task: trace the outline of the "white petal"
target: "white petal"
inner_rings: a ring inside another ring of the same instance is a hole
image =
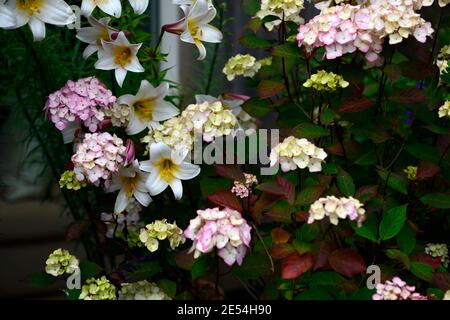
[[[77,33],[76,38],[83,42],[90,44],[95,44],[97,41],[99,35],[99,31],[97,28],[91,27],[86,27],[78,30]]]
[[[16,25],[16,20],[14,16],[12,11],[7,7],[2,4],[4,3],[0,4],[0,27],[3,28],[10,28]]]
[[[76,17],[72,10],[68,4],[62,0],[45,0],[39,11],[34,14],[39,19],[46,23],[57,25],[66,25],[72,23],[76,20]]]
[[[178,169],[174,174],[175,177],[182,180],[188,180],[192,179],[197,176],[200,172],[200,166],[185,162],[180,165],[179,165]]]
[[[121,13],[122,9],[120,0],[109,0],[105,1],[101,1],[98,3],[98,7],[104,12],[117,18],[121,17]]]
[[[150,145],[150,160],[154,161],[163,158],[171,158],[171,150],[169,146],[162,142],[157,142],[159,143],[154,143]]]
[[[128,135],[134,135],[139,133],[146,129],[149,126],[143,122],[142,121],[139,117],[138,118],[133,110],[130,115],[130,119],[127,126],[126,131]]]
[[[122,87],[123,83],[127,73],[127,70],[126,70],[122,68],[119,68],[115,70],[115,77],[117,82],[120,87]]]
[[[150,82],[146,80],[142,80],[138,91],[136,95],[136,100],[141,100],[153,98],[157,96],[159,94],[158,93],[156,89]]]
[[[145,160],[147,161],[140,161],[140,165],[139,168],[143,171],[148,172],[152,172],[154,170],[154,166],[153,166],[151,161],[149,160]]]
[[[195,43],[193,38],[192,37],[191,33],[188,31],[183,32],[180,36],[180,39],[181,41],[194,44]]]
[[[120,213],[124,211],[127,206],[130,199],[128,198],[124,189],[121,189],[116,199],[114,210],[115,213]]]
[[[182,164],[190,150],[186,147],[182,146],[178,147],[176,147],[172,150],[171,154],[171,158],[174,163],[178,165]]]
[[[222,41],[223,37],[221,31],[214,27],[210,25],[205,25],[201,27],[202,35],[202,40],[206,42],[214,43],[218,43]]]
[[[146,207],[151,203],[152,199],[148,193],[146,193],[135,190],[134,193],[134,195],[136,199],[139,203],[145,207]]]
[[[114,61],[114,57],[103,51],[102,51],[101,55],[100,55],[98,60],[95,64],[95,68],[97,69],[104,70],[112,70],[116,68],[117,68],[117,66]]]
[[[167,188],[168,184],[167,182],[162,179],[158,176],[156,179],[152,180],[151,181],[151,176],[149,179],[146,184],[147,187],[151,196],[155,196],[159,194],[165,190]]]
[[[195,44],[197,47],[199,51],[199,58],[198,56],[197,60],[204,60],[206,56],[206,49],[202,43],[200,42],[201,41],[195,40]]]
[[[97,45],[95,45],[91,44],[87,46],[83,52],[83,58],[86,59],[98,50],[98,49]]]
[[[129,71],[138,73],[146,71],[140,63],[137,57],[133,57],[131,60],[131,62],[124,67]]]
[[[30,28],[33,35],[34,41],[40,41],[44,39],[45,37],[45,23],[33,16],[32,16],[29,21],[28,23]]]
[[[164,100],[160,99],[156,104],[154,110],[152,114],[153,120],[158,121],[163,121],[171,118],[176,116],[180,113],[179,109],[174,106],[170,103]]]
[[[135,14],[139,15],[145,12],[148,6],[149,0],[129,0],[130,3],[133,9]]]
[[[95,2],[92,0],[82,0],[81,11],[81,12],[83,15],[88,17],[91,16],[92,13],[96,6]]]
[[[183,191],[183,187],[181,181],[182,180],[176,179],[172,179],[169,184],[174,194],[176,200],[180,200],[182,197]]]
[[[128,94],[127,94],[119,97],[117,101],[118,104],[124,104],[128,106],[132,106],[135,102],[136,100],[135,96]]]

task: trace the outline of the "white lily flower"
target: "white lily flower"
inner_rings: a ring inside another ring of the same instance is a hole
[[[34,41],[39,41],[45,38],[45,23],[61,26],[68,25],[76,21],[76,16],[68,4],[62,0],[9,0],[6,6],[12,13],[15,18],[15,24],[9,27],[12,28],[18,28],[26,24],[28,24],[33,35]]]
[[[198,60],[203,60],[206,56],[206,50],[202,42],[218,43],[222,41],[223,36],[221,31],[209,24],[215,17],[217,12],[210,0],[194,0],[191,5],[184,5],[188,1],[179,1],[175,0],[177,4],[184,4],[180,6],[186,17],[174,23],[164,26],[163,29],[168,32],[180,35],[180,39],[185,42],[195,44],[197,47],[200,53]]]
[[[156,127],[159,121],[167,120],[179,114],[179,109],[163,99],[168,95],[169,89],[168,83],[163,83],[156,88],[151,85],[147,80],[143,80],[136,95],[124,95],[119,98],[117,103],[127,105],[131,108],[129,121],[126,130],[127,134],[132,135],[139,133],[147,128]]]
[[[14,15],[12,11],[5,5],[5,0],[0,0],[0,28],[12,28],[16,24],[16,20]]]
[[[185,161],[185,159],[189,151],[185,148],[173,149],[161,142],[150,145],[150,160],[141,162],[140,169],[147,172],[151,172],[146,184],[146,185],[152,196],[157,195],[164,191],[170,185],[176,199],[178,200],[182,198],[183,189],[181,180],[187,180],[192,179],[200,173],[200,167]]]
[[[194,4],[196,0],[173,0],[173,4],[180,5],[185,5],[190,6]],[[208,3],[210,7],[211,7],[215,6],[213,5],[212,0],[207,0]]]
[[[89,16],[87,19],[91,26],[78,29],[76,37],[81,41],[88,44],[83,53],[83,58],[87,59],[90,56],[94,53],[103,49],[101,40],[111,41],[111,33],[117,33],[120,31],[108,26],[110,19],[109,17],[105,17],[98,20],[93,17],[94,16]]]
[[[132,203],[134,198],[142,205],[146,207],[150,204],[152,200],[149,194],[149,191],[145,184],[149,176],[149,174],[140,170],[139,163],[136,159],[130,166],[121,168],[117,174],[113,176],[111,184],[108,188],[109,193],[120,190],[115,202],[114,213],[120,213],[124,211],[130,203]]]
[[[121,1],[119,0],[82,0],[81,11],[82,14],[86,16],[91,16],[92,13],[97,6],[100,10],[108,14],[117,18],[121,16],[122,7],[121,6]]]
[[[144,13],[146,10],[148,6],[149,2],[149,0],[129,0],[130,4],[131,5],[133,9],[135,14],[139,15]]]
[[[145,71],[143,67],[140,63],[137,57],[137,53],[143,43],[131,45],[122,31],[118,33],[117,38],[113,41],[106,41],[102,39],[101,41],[103,49],[98,52],[99,58],[95,65],[95,68],[103,70],[115,70],[115,78],[120,87],[121,87],[128,71],[135,72],[143,72]]]

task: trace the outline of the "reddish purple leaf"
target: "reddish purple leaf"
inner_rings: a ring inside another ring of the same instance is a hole
[[[427,100],[427,97],[422,90],[415,88],[407,88],[409,89],[404,89],[395,91],[395,94],[390,97],[389,96],[389,100],[399,103],[405,103],[405,104],[422,102]]]
[[[450,290],[450,273],[433,273],[432,280],[433,283],[439,288],[445,292],[445,291]]]
[[[348,248],[338,249],[332,252],[329,257],[328,261],[332,269],[339,273],[348,277],[351,277],[366,270],[366,266],[364,261],[362,257],[355,250]]]
[[[275,259],[282,259],[294,252],[295,252],[295,248],[290,244],[281,244],[279,245],[273,245],[271,249],[270,250],[270,255]]]
[[[230,190],[220,190],[208,196],[208,200],[215,204],[242,212],[242,207],[239,200],[238,199]]]
[[[306,254],[300,255],[297,251],[284,258],[281,267],[281,275],[282,279],[294,279],[298,277],[312,268],[313,264],[313,260],[311,254]]]
[[[259,84],[257,90],[258,88],[258,93],[261,99],[269,98],[282,92],[285,88],[283,83],[271,80],[262,80]]]
[[[312,270],[316,271],[318,269],[324,268],[328,266],[328,260],[329,256],[334,249],[335,249],[335,245],[329,242],[322,242],[320,245],[319,249],[315,254],[314,256],[315,260],[314,269]]]
[[[276,182],[280,187],[283,191],[283,195],[291,204],[294,202],[295,196],[295,187],[289,180],[279,176],[276,176]]]
[[[245,177],[244,175],[238,166],[234,165],[229,165],[217,164],[216,167],[216,173],[221,176],[232,180],[237,181],[245,182]]]
[[[437,257],[435,258],[423,252],[417,252],[412,255],[411,258],[412,261],[424,263],[431,266],[435,270],[438,268],[441,263],[441,257]]]
[[[355,197],[360,200],[365,202],[375,197],[378,193],[378,186],[376,185],[369,185],[367,186],[363,186],[359,188],[356,192]]]
[[[281,228],[277,227],[278,228],[274,228],[271,232],[272,239],[274,244],[282,244],[287,243],[290,237],[290,235],[288,232]]]
[[[337,112],[342,113],[350,113],[359,112],[366,109],[371,107],[373,103],[369,98],[362,96],[360,97],[351,97],[347,99],[337,111]]]
[[[417,174],[417,178],[423,178],[421,179],[430,178],[434,176],[439,172],[440,168],[440,167],[436,165],[425,161],[421,161],[418,167]]]

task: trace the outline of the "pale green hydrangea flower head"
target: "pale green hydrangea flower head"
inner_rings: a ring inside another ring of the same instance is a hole
[[[65,273],[70,274],[74,273],[79,267],[79,261],[75,256],[71,255],[69,251],[64,249],[59,248],[51,253],[46,261],[46,265],[45,269],[46,273],[50,274],[56,277],[65,274]]]
[[[316,74],[311,75],[311,76],[302,86],[309,88],[311,87],[318,91],[334,91],[340,88],[346,88],[349,84],[343,77],[332,72],[327,72],[323,70],[319,70]]]
[[[122,288],[119,292],[119,300],[170,300],[172,299],[154,283],[144,280],[133,283],[126,283],[122,284]]]
[[[98,279],[92,278],[88,279],[82,287],[82,291],[79,297],[80,300],[116,300],[116,289],[114,285],[104,276]]]

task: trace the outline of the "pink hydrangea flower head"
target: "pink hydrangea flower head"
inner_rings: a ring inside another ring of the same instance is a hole
[[[100,125],[105,119],[104,109],[111,107],[116,100],[112,93],[101,81],[94,77],[89,77],[73,81],[69,80],[64,87],[49,95],[46,102],[45,109],[47,117],[52,121],[59,130],[63,130],[72,122],[76,121],[82,124],[92,132],[97,131]]]
[[[112,174],[118,172],[120,167],[123,165],[126,159],[126,148],[122,140],[115,135],[114,136],[106,132],[104,133],[98,133],[86,134],[83,140],[76,148],[76,152],[71,159],[74,165],[74,170],[77,180],[81,181],[86,180],[93,184],[98,185],[101,179],[106,181],[109,180]]]
[[[231,266],[235,263],[241,265],[251,241],[251,228],[238,211],[227,208],[223,209],[215,208],[210,209],[198,210],[197,217],[191,220],[189,226],[184,232],[185,237],[193,240],[193,245],[191,249],[194,253],[195,259],[202,254],[211,252],[215,247],[217,250],[217,254],[223,259],[225,263]]]
[[[247,198],[252,192],[252,188],[253,184],[257,184],[258,182],[257,178],[256,176],[252,174],[244,173],[245,178],[245,182],[238,181],[234,181],[234,184],[231,190],[232,193],[241,198]]]
[[[388,280],[384,283],[379,283],[376,287],[376,293],[372,296],[372,300],[427,300],[427,296],[423,296],[419,293],[415,292],[415,286],[408,286],[407,283],[402,280],[398,277],[394,277],[392,280]]]

